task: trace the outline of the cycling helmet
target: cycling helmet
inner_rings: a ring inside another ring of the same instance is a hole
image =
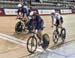
[[[18,7],[22,7],[22,4],[18,4]]]
[[[34,14],[34,12],[32,10],[30,13],[30,16],[33,16]]]

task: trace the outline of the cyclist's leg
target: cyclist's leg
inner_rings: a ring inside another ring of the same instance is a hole
[[[42,30],[38,30],[38,33],[37,33],[39,41],[38,44],[40,45],[44,42],[42,41],[43,39],[42,34]]]
[[[24,15],[25,25],[28,21],[28,17],[25,12]]]
[[[64,20],[63,22],[63,17],[61,17],[61,29],[63,28],[63,24]]]
[[[59,25],[59,20],[56,20],[56,29],[58,35],[59,33],[58,29]]]

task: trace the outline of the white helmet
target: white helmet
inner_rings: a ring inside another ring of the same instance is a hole
[[[34,14],[34,12],[32,10],[30,13],[30,16],[33,16]]]
[[[22,4],[18,4],[18,7],[22,7]]]

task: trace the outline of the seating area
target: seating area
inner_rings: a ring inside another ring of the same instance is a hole
[[[38,9],[43,8],[44,9],[46,8],[46,9],[54,9],[54,8],[58,8],[59,9],[62,8],[63,9],[63,8],[68,8],[69,9],[70,8],[71,9],[71,8],[75,8],[75,2],[64,1],[62,0],[62,1],[55,0],[55,1],[54,0],[43,0],[42,4],[41,2],[35,2],[35,0],[33,0],[31,1],[31,6],[32,6],[32,8],[38,8]],[[22,1],[23,2],[23,0],[0,0],[0,8],[17,8],[17,4],[19,4]],[[26,0],[24,2],[26,2]],[[28,1],[28,0],[27,0]]]

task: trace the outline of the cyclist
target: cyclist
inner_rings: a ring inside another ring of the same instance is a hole
[[[62,27],[63,21],[63,17],[58,13],[54,11],[53,10],[51,14],[52,22],[52,28],[54,23],[58,29],[59,26],[60,27]]]
[[[17,14],[17,18],[23,18],[24,16],[24,11],[23,4],[21,3],[19,4],[18,5],[18,9]]]
[[[17,18],[21,18],[25,25],[26,25],[26,22],[27,24],[29,17],[28,19],[29,14],[29,10],[30,10],[27,6],[21,3],[19,4],[18,5],[18,9],[17,14]]]
[[[31,11],[30,13],[30,17],[31,17],[29,25],[33,24],[34,26],[34,30],[37,34],[39,38],[39,44],[38,42],[39,45],[43,43],[42,40],[42,33],[44,22],[42,18],[40,17],[38,13]]]
[[[27,22],[29,18],[30,9],[26,6],[25,5],[23,6],[24,10],[24,18],[26,21]]]

